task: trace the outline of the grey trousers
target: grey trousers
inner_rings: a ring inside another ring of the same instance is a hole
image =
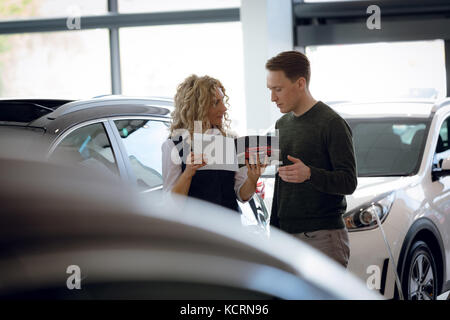
[[[325,254],[337,262],[345,267],[347,267],[350,254],[350,249],[349,244],[348,233],[347,229],[342,229],[326,230],[322,230],[311,232],[305,232],[292,235]]]

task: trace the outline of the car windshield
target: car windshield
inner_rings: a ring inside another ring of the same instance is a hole
[[[382,176],[405,176],[415,174],[418,170],[423,151],[425,139],[427,135],[429,119],[423,118],[412,119],[412,118],[380,118],[376,119],[346,119],[352,129],[358,174],[359,177]]]

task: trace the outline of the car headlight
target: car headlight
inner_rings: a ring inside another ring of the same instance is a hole
[[[371,201],[360,206],[344,214],[343,218],[347,228],[350,231],[358,231],[363,230],[372,229],[377,227],[377,223],[375,215],[379,215],[378,216],[381,222],[384,222],[391,208],[395,198],[395,192],[390,192],[382,195],[376,198]]]

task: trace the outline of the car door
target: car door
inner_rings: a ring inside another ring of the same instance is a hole
[[[441,231],[441,235],[447,249],[450,248],[450,175],[442,176],[438,178],[432,178],[431,189],[425,188],[426,195],[432,214],[430,217],[440,230]],[[433,158],[432,168],[440,168],[444,158],[450,157],[450,116],[447,116],[439,128],[439,134]]]
[[[162,160],[161,146],[168,137],[169,133],[168,129],[170,125],[169,120],[149,117],[122,117],[109,120],[110,124],[114,131],[114,134],[118,141],[128,173],[129,178],[129,182],[137,186],[140,192],[145,193],[155,191],[161,191],[163,186],[161,158]]]

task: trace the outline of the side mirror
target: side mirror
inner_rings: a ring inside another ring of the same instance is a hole
[[[432,169],[432,181],[436,181],[437,180],[441,177],[450,175],[450,158],[444,158],[439,161],[439,167],[435,168]]]

